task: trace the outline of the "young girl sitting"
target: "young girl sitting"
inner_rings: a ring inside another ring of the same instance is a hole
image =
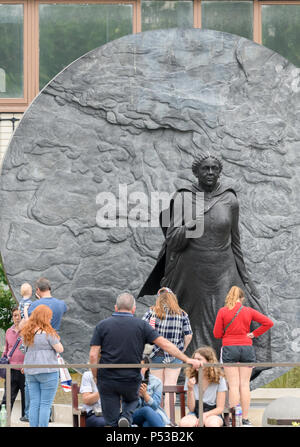
[[[202,384],[203,394],[203,425],[206,427],[222,427],[224,422],[222,416],[224,409],[227,387],[226,382],[220,368],[214,367],[203,368],[203,380]],[[179,425],[182,427],[194,427],[199,425],[198,413],[199,401],[198,370],[197,371],[191,367],[186,370],[185,390],[187,390],[187,405],[190,412],[188,415],[182,418]],[[195,351],[192,357],[206,363],[218,363],[214,349],[210,347],[201,347]]]

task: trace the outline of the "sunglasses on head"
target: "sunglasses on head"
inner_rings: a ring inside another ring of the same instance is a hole
[[[174,294],[171,289],[168,288],[168,287],[164,287],[162,288],[158,291],[157,296],[158,296],[163,293],[166,292],[168,292]]]

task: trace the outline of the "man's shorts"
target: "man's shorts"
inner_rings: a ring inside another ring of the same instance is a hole
[[[233,346],[223,346],[221,352],[221,362],[224,363],[255,363],[256,361],[255,351],[253,346],[251,345],[240,346],[236,345],[231,345]]]

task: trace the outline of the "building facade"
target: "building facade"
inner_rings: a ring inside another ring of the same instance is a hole
[[[39,92],[56,74],[73,61],[89,51],[110,41],[129,34],[157,29],[179,27],[190,27],[210,29],[232,33],[250,39],[279,53],[300,68],[300,0],[275,0],[271,1],[261,0],[172,0],[168,1],[154,0],[60,0],[0,0],[0,155],[2,159],[13,132],[26,109]]]

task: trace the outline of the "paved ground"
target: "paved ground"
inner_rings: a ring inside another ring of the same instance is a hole
[[[55,422],[51,422],[48,427],[72,427],[72,423],[71,406],[67,405],[61,405],[59,404],[54,406],[54,414]],[[254,426],[258,427],[261,426],[262,415],[264,411],[264,407],[260,408],[251,408],[249,412],[249,418]],[[12,416],[12,420],[11,427],[28,427],[29,423],[22,422],[19,420],[20,416],[20,406],[18,401],[13,409]],[[179,416],[180,412],[179,408],[176,408],[176,414],[178,414],[177,421],[181,417]]]
[[[264,411],[267,405],[275,399],[285,396],[293,396],[300,397],[300,388],[273,389],[269,388],[263,389],[262,387],[251,392],[251,407],[249,413],[249,417],[254,427],[260,427],[262,423],[262,419]],[[72,427],[72,412],[71,405],[57,404],[54,407],[54,417],[55,421],[50,423],[48,427]],[[18,396],[13,409],[12,416],[12,422],[11,426],[16,427],[28,427],[30,424],[19,421],[21,413],[20,408],[20,397]],[[2,396],[4,390],[0,389],[0,399]],[[179,416],[179,408],[176,408],[176,412]]]

